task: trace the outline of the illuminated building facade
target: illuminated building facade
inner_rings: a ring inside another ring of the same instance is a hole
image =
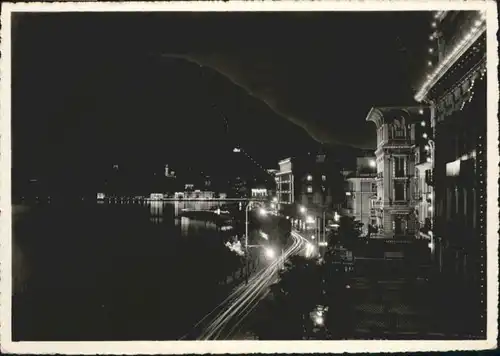
[[[377,199],[377,182],[376,157],[358,157],[356,161],[356,170],[352,172],[347,173],[346,178],[347,184],[345,206],[342,210],[343,214],[352,217],[363,224],[363,234],[368,234],[368,226],[377,227],[377,218],[375,206]]]
[[[308,217],[318,229],[323,229],[328,220],[333,219],[334,213],[340,211],[345,198],[345,193],[342,186],[343,178],[340,173],[339,165],[325,153],[320,152],[315,154],[309,153],[302,156],[285,159],[279,162],[279,170],[276,174],[276,196],[278,200],[278,208],[282,211],[287,211],[286,215],[298,216],[299,220]],[[308,211],[306,216],[300,211]]]
[[[268,197],[268,190],[265,188],[252,188],[251,191],[251,197],[254,198],[264,199]]]
[[[386,238],[396,238],[403,239],[414,238],[417,228],[417,220],[414,208],[415,204],[415,187],[412,183],[415,175],[415,158],[414,154],[415,132],[415,123],[420,107],[381,107],[371,109],[366,120],[375,123],[377,131],[377,148],[375,152],[377,176],[377,200],[372,203],[376,213],[376,219],[378,234]]]
[[[428,233],[430,240],[429,246],[433,259],[437,284],[445,286],[442,299],[449,300],[460,294],[460,304],[453,308],[444,301],[442,309],[447,310],[447,317],[454,328],[460,328],[460,332],[477,337],[484,336],[486,308],[485,296],[486,212],[486,128],[487,124],[486,61],[486,17],[484,12],[474,11],[442,11],[435,14],[432,20],[429,51],[430,55],[429,70],[416,92],[415,99],[431,108],[430,126],[426,134],[430,147],[429,158],[433,166],[432,177],[428,180],[434,191],[433,221],[432,228]]]
[[[435,190],[434,223],[431,230],[432,248],[438,270],[446,275],[448,280],[455,280],[472,286],[480,283],[486,235],[484,216],[485,211],[486,151],[486,54],[486,20],[485,13],[477,11],[450,11],[436,13],[432,24],[433,30],[429,51],[435,54],[431,59],[432,66],[416,94],[415,99],[430,106],[431,110],[431,126],[428,133],[429,141],[433,147],[431,159],[434,166],[433,177],[430,181]]]
[[[418,222],[418,229],[416,232],[416,238],[432,241],[433,220],[434,212],[434,184],[433,179],[434,157],[435,150],[434,145],[434,141],[431,139],[432,133],[430,132],[432,127],[430,114],[431,110],[427,107],[422,107],[419,111],[420,117],[420,121],[415,128],[415,178],[414,182],[415,202],[415,212]]]
[[[278,209],[284,208],[284,206],[293,204],[295,201],[295,197],[294,193],[295,185],[293,170],[294,166],[291,158],[287,158],[278,162],[279,168],[275,175],[276,183],[276,196],[278,200]]]

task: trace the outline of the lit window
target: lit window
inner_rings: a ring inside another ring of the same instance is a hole
[[[308,186],[307,188],[307,192],[310,193],[314,192],[313,191],[312,186]]]
[[[312,181],[312,175],[307,175],[307,179],[308,181]]]
[[[322,181],[326,181],[326,176],[324,175],[322,175]]]

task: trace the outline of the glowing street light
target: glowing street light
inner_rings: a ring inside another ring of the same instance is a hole
[[[271,208],[274,209],[276,208],[276,204],[272,203],[271,204]]]
[[[314,223],[315,221],[315,220],[312,216],[308,216],[306,219],[306,222],[309,223]]]
[[[273,197],[272,201],[275,203],[279,202],[278,201],[278,198],[277,197]]]
[[[262,216],[267,216],[267,212],[264,208],[260,208],[259,210],[259,214]]]
[[[275,251],[271,248],[265,248],[265,253],[266,257],[270,259],[274,259],[275,257]]]
[[[324,325],[324,319],[322,315],[318,315],[317,317],[316,315],[314,322],[315,320],[316,325],[320,326]]]
[[[376,163],[375,160],[370,160],[369,165],[371,166],[369,167],[375,168],[376,167]]]
[[[305,214],[307,210],[306,209],[305,207],[301,206],[300,208],[300,212],[304,214]]]

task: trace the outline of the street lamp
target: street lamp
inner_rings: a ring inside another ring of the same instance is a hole
[[[248,250],[248,231],[249,221],[248,214],[249,216],[249,211],[253,205],[252,202],[249,202],[246,207],[245,210],[245,254],[246,274],[245,272],[246,283],[248,284],[249,271],[248,270],[249,261]]]
[[[272,201],[274,202],[272,203],[277,203],[278,202],[278,198],[277,197],[273,197]]]
[[[305,207],[301,206],[300,208],[300,212],[303,214],[305,214],[307,210],[306,209]]]
[[[246,207],[245,210],[245,243],[246,275],[246,283],[248,283],[249,271],[249,259],[248,250],[249,244],[248,246],[249,226],[249,212],[252,207],[253,207],[253,203],[249,202]],[[261,216],[266,216],[268,212],[264,209],[260,207],[259,212]]]
[[[269,248],[265,248],[265,253],[266,257],[270,259],[274,259],[275,257],[275,253],[274,249],[267,247]]]

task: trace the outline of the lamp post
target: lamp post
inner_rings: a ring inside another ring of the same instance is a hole
[[[253,203],[251,200],[247,205],[245,209],[245,262],[246,268],[245,279],[247,284],[248,284],[249,274],[249,247],[252,247],[248,245],[249,229],[249,212],[252,207],[253,207]],[[267,215],[267,211],[263,208],[261,208],[259,212],[261,216],[265,216]]]
[[[248,283],[249,272],[248,270],[249,262],[249,258],[248,251],[249,253],[248,244],[249,224],[249,211],[253,204],[252,202],[249,202],[246,207],[245,210],[245,263],[246,267],[245,280],[247,285]]]

